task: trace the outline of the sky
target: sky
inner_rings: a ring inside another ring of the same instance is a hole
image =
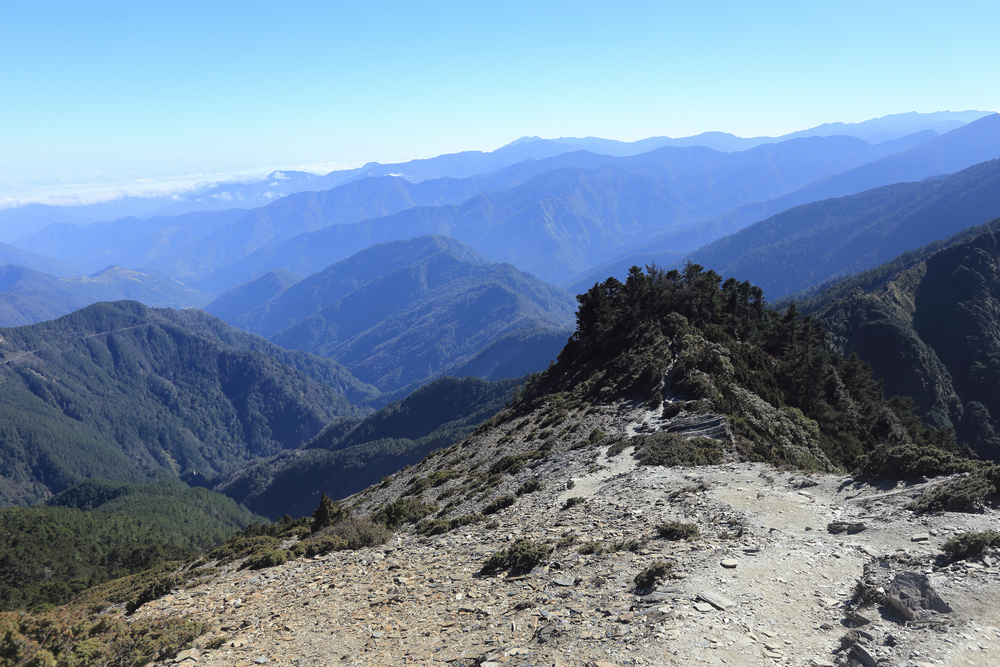
[[[595,136],[628,141],[653,136],[686,136],[715,129],[743,136],[774,136],[832,121],[855,122],[903,111],[999,110],[1000,2],[797,1],[793,2],[558,2],[507,0],[500,2],[315,2],[307,1],[31,2],[0,0],[0,202],[20,201],[97,187],[130,189],[184,187],[191,181],[249,177],[276,169],[304,168],[319,172],[376,161],[394,162],[464,150],[492,150],[522,136]]]

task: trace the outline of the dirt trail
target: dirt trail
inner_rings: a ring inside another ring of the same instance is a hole
[[[516,504],[479,523],[427,539],[405,530],[385,546],[301,560],[258,572],[225,570],[213,581],[144,605],[135,618],[188,614],[212,627],[202,644],[216,638],[221,647],[205,651],[184,667],[235,665],[385,665],[432,664],[499,666],[753,665],[828,666],[848,663],[843,646],[857,646],[881,666],[920,667],[951,665],[994,667],[1000,663],[1000,568],[993,557],[950,564],[937,560],[944,540],[963,532],[997,528],[1000,513],[920,515],[903,508],[918,489],[868,487],[847,476],[781,471],[764,464],[731,463],[693,468],[638,467],[629,449],[608,459],[606,447],[568,447],[507,477],[491,494],[508,494],[532,477],[543,481],[545,489],[519,497]],[[954,611],[911,623],[876,599],[901,572],[923,574]],[[553,546],[552,556],[525,576],[478,575],[482,562],[520,536]],[[612,436],[644,423],[649,414],[621,409],[581,423],[580,435],[600,426]],[[428,474],[443,462],[431,459],[363,500],[373,508],[398,496],[412,477]],[[656,528],[666,520],[696,524],[701,535],[692,541],[661,540]],[[671,563],[672,575],[651,591],[636,590],[635,577],[658,562]],[[827,526],[835,521],[864,526],[858,533],[831,533]],[[506,435],[501,428],[478,452],[495,458],[488,446]],[[567,497],[585,498],[585,502],[566,509]],[[859,581],[870,598],[854,599]],[[460,505],[454,515],[476,509]],[[851,502],[860,492],[866,502]]]

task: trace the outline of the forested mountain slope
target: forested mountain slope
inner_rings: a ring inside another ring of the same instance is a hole
[[[134,302],[100,303],[47,323],[0,330],[0,502],[23,504],[43,499],[86,479],[101,478],[129,482],[176,478],[188,472],[212,478],[252,458],[295,447],[316,434],[334,417],[358,413],[343,394],[262,352],[223,343],[227,326],[217,320],[218,330],[207,334],[197,324],[200,318],[215,319],[195,311],[153,310]],[[317,359],[318,367],[333,366],[332,362]]]
[[[884,380],[887,392],[911,395],[929,423],[955,429],[960,440],[971,445],[982,457],[1000,461],[1000,329],[1000,270],[996,267],[1000,251],[1000,222],[993,222],[979,233],[922,258],[918,256],[901,267],[896,264],[884,271],[872,270],[872,279],[884,276],[884,280],[864,288],[858,286],[836,300],[822,305],[816,314],[831,332],[831,341],[844,353],[856,353],[872,365],[874,374]],[[823,302],[823,293],[814,300]]]
[[[85,589],[107,580],[148,569],[167,560],[191,559],[202,549],[217,545],[255,521],[263,520],[227,497],[204,489],[194,489],[177,482],[132,485],[101,480],[90,480],[52,497],[44,506],[0,509],[0,527],[5,537],[0,549],[0,609],[5,611],[23,606],[64,603]]]
[[[346,419],[335,421],[302,447],[251,463],[222,481],[217,489],[262,514],[275,518],[288,514],[299,516],[310,513],[316,506],[322,493],[338,499],[377,483],[383,477],[420,460],[431,452],[450,445],[468,435],[481,423],[503,408],[520,384],[515,380],[489,382],[476,378],[459,379],[446,377],[434,381],[363,419]]]

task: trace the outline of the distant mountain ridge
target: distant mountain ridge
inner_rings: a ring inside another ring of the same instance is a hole
[[[21,266],[6,265],[0,267],[0,327],[11,327],[51,320],[98,301],[136,300],[153,307],[187,308],[204,306],[211,300],[211,296],[188,287],[167,276],[147,271],[128,270],[113,265],[90,276],[66,277],[59,278]]]
[[[373,246],[293,284],[273,297],[266,290],[260,293],[269,298],[258,304],[245,300],[242,314],[229,307],[235,297],[226,293],[206,308],[211,313],[227,312],[232,324],[265,336],[277,344],[339,360],[361,379],[389,392],[431,378],[453,366],[467,361],[501,338],[522,330],[550,331],[562,342],[572,325],[575,302],[570,295],[509,265],[492,263],[464,243],[442,236],[426,236]],[[269,275],[237,289],[237,294],[254,292],[256,283],[271,279]]]
[[[646,264],[673,265],[679,253],[703,253],[712,242],[723,243],[726,237],[757,223],[804,204],[861,193],[874,188],[897,183],[917,181],[930,177],[940,177],[1000,157],[1000,114],[990,114],[953,132],[908,147],[902,143],[902,150],[839,174],[818,180],[781,196],[736,207],[720,215],[702,220],[696,224],[667,232],[627,249],[623,248],[606,259],[596,268],[586,272],[563,284],[573,291],[584,289],[610,275],[623,279],[629,266]],[[964,225],[983,222],[985,218]]]
[[[82,273],[79,269],[59,261],[52,259],[46,255],[29,251],[4,243],[0,243],[0,265],[12,265],[23,266],[39,272],[46,273],[60,277],[69,277],[78,275]]]
[[[706,215],[716,214],[752,200],[769,199],[821,177],[840,172],[899,149],[893,145],[874,146],[850,137],[815,137],[759,146],[741,153],[721,153],[707,148],[666,146],[642,155],[615,157],[577,151],[521,161],[488,174],[475,174],[459,179],[446,177],[413,183],[397,175],[374,175],[344,183],[328,191],[296,193],[254,210],[205,211],[178,216],[120,220],[83,227],[57,224],[18,242],[22,247],[96,270],[109,264],[152,268],[216,294],[264,273],[241,274],[239,279],[222,283],[206,275],[222,271],[259,249],[335,225],[347,225],[381,219],[421,207],[463,206],[481,196],[491,201],[534,181],[529,190],[538,190],[538,180],[561,169],[597,170],[617,167],[638,180],[634,187],[646,190],[653,186],[680,200],[681,209],[648,214],[661,219],[665,227],[690,224]],[[416,234],[443,231],[442,222],[377,239],[407,238]],[[304,274],[322,268],[326,264],[297,268],[270,266]],[[361,238],[348,249],[356,251],[377,240]],[[561,196],[555,192],[538,194],[536,198]],[[607,184],[595,184],[593,188],[607,190]],[[611,192],[600,195],[619,197],[620,193]],[[510,256],[493,258],[513,261]],[[733,185],[742,180],[742,190]]]
[[[982,223],[1000,215],[1000,160],[992,160],[949,176],[912,183],[890,185],[855,195],[816,202],[791,209],[717,241],[689,255],[688,260],[713,268],[722,274],[752,281],[763,288],[767,297],[772,300],[844,276],[877,266],[901,253],[947,237],[967,227]]]
[[[751,200],[769,199],[828,174],[837,173],[880,156],[887,150],[850,137],[813,137],[766,145],[738,153],[724,153],[701,147],[666,147],[633,157],[591,159],[591,154],[571,154],[554,159],[554,166],[573,156],[589,160],[586,167],[563,166],[538,173],[508,189],[477,193],[460,204],[407,209],[385,217],[329,227],[266,246],[192,284],[217,294],[276,268],[300,274],[317,271],[329,262],[377,243],[428,233],[449,235],[471,245],[494,261],[509,262],[548,281],[558,282],[587,269],[599,257],[624,245],[638,243],[668,229],[680,229]]]
[[[542,159],[567,152],[583,150],[618,156],[633,155],[664,146],[702,146],[728,152],[805,136],[827,136],[835,134],[858,137],[875,144],[924,130],[942,134],[991,112],[976,111],[946,112],[894,114],[858,123],[828,123],[777,137],[744,138],[723,132],[708,132],[684,138],[654,137],[632,142],[625,142],[591,137],[547,139],[523,137],[490,152],[469,151],[393,164],[369,163],[359,168],[333,171],[323,175],[293,170],[275,170],[262,180],[247,182],[225,182],[197,188],[189,194],[123,197],[100,203],[75,206],[34,204],[0,210],[0,241],[11,243],[50,224],[83,225],[133,216],[142,218],[238,207],[244,209],[256,208],[297,192],[327,190],[357,179],[373,176],[402,175],[413,182],[444,177],[460,178],[499,170],[521,161]]]

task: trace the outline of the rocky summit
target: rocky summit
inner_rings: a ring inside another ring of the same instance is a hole
[[[542,411],[498,418],[469,438],[343,502],[355,515],[372,514],[398,502],[435,509],[421,523],[401,525],[385,545],[335,552],[255,570],[223,565],[215,576],[141,605],[129,622],[187,616],[207,629],[194,645],[156,665],[474,665],[478,666],[773,665],[1000,665],[1000,571],[996,554],[988,548],[969,558],[950,560],[940,550],[950,537],[997,527],[999,512],[925,514],[905,508],[908,502],[954,477],[910,482],[869,482],[843,474],[804,471],[727,458],[721,464],[696,466],[640,465],[632,445],[637,434],[671,431],[683,437],[731,439],[725,420],[682,412],[668,420],[643,404],[622,400],[570,411],[568,419],[547,429]]]

